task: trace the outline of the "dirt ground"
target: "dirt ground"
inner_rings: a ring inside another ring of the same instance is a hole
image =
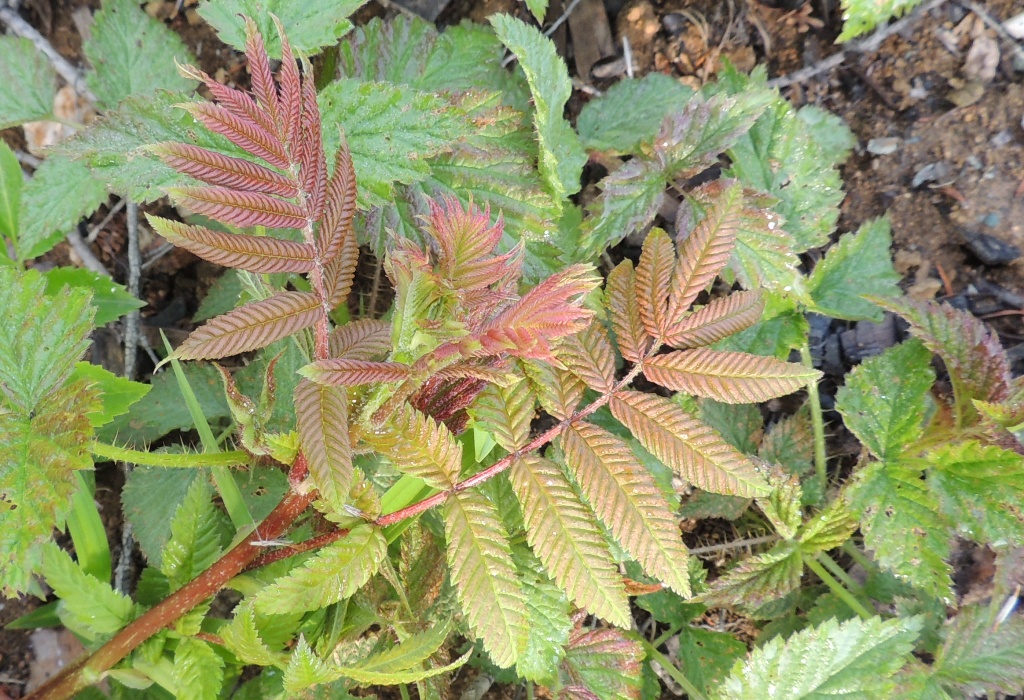
[[[950,299],[992,323],[1018,365],[1024,357],[1024,259],[1019,257],[1024,240],[1024,54],[991,26],[1024,11],[1024,0],[990,0],[980,3],[948,0],[882,43],[876,51],[850,54],[840,66],[783,89],[795,105],[816,104],[843,117],[857,136],[858,146],[843,169],[846,192],[839,231],[852,231],[865,221],[889,212],[894,238],[893,256],[908,293],[920,299]],[[837,51],[834,40],[841,28],[838,0],[632,0],[604,0],[605,12],[572,18],[553,36],[578,80],[577,102],[581,104],[588,90],[603,90],[631,67],[636,75],[659,70],[695,87],[714,78],[724,58],[744,70],[764,62],[772,79],[812,66]],[[216,272],[184,254],[170,253],[148,269],[143,284],[148,316],[158,315],[165,328],[188,316]],[[244,77],[244,64],[194,13],[195,0],[186,0],[179,10],[173,0],[155,0],[144,7],[181,34],[208,73]],[[98,8],[99,0],[23,0],[20,11],[68,60],[81,63],[81,38],[74,11]],[[0,631],[0,697],[20,698],[31,665],[27,631]],[[502,11],[528,16],[518,0],[452,0],[438,20],[443,25]],[[116,277],[123,276],[125,249],[124,218],[115,215],[99,235],[93,249]],[[5,624],[39,605],[31,598],[1,604],[0,624]],[[116,497],[101,495],[114,543],[119,541]],[[392,5],[371,2],[356,18],[393,14]],[[481,697],[512,699],[514,691],[496,686]],[[471,678],[459,678],[451,695],[458,698]],[[58,247],[52,262],[68,262],[68,251]],[[116,490],[117,476],[100,476],[100,482]],[[11,145],[22,144],[20,133],[4,132]],[[630,45],[629,67],[622,54],[623,36]],[[553,0],[549,20],[561,12],[561,1]],[[576,11],[594,10],[594,4],[583,1]],[[574,45],[573,33],[588,39]]]

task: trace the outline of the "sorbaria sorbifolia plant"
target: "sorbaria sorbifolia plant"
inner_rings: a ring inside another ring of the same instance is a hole
[[[630,627],[629,594],[658,588],[624,578],[618,562],[633,558],[647,575],[684,597],[691,596],[691,572],[675,515],[659,484],[625,441],[591,419],[605,406],[642,446],[682,478],[707,492],[765,498],[772,490],[767,473],[669,397],[630,388],[639,375],[666,389],[727,403],[759,402],[796,391],[817,378],[817,371],[771,358],[707,347],[760,320],[763,302],[755,290],[702,299],[732,253],[741,219],[769,215],[750,209],[741,186],[720,180],[692,192],[694,226],[677,243],[657,228],[648,236],[638,263],[623,262],[602,282],[589,265],[572,264],[523,291],[520,245],[500,253],[502,218],[450,199],[433,202],[421,225],[426,246],[396,240],[384,263],[396,297],[388,321],[366,318],[334,326],[331,314],[349,296],[359,252],[352,226],[356,205],[355,173],[344,139],[328,168],[310,65],[296,61],[282,31],[281,66],[275,80],[261,36],[250,21],[246,49],[252,76],[251,97],[186,66],[183,73],[206,84],[215,102],[184,105],[197,121],[244,151],[244,158],[182,143],[158,143],[150,149],[169,165],[203,183],[168,190],[175,203],[224,227],[188,224],[150,215],[149,222],[165,238],[207,260],[248,273],[290,275],[290,291],[252,285],[266,295],[205,323],[175,350],[173,360],[221,360],[292,336],[309,357],[293,397],[296,430],[277,434],[263,428],[275,395],[271,371],[259,402],[242,395],[228,370],[222,370],[240,438],[253,471],[289,468],[289,492],[265,520],[231,548],[210,488],[202,478],[191,483],[157,567],[147,570],[142,588],[170,595],[145,612],[104,585],[97,597],[126,625],[87,660],[42,689],[44,697],[66,697],[137,649],[131,663],[111,672],[121,683],[145,687],[169,667],[179,697],[212,697],[246,663],[269,667],[258,692],[299,692],[311,686],[414,683],[428,694],[433,679],[465,663],[474,647],[451,657],[459,638],[479,640],[492,662],[571,697],[617,697],[635,694],[639,645],[621,631]],[[245,595],[230,622],[205,617],[211,596],[235,576],[232,586]],[[68,556],[52,548],[44,568],[51,583],[73,605]],[[217,478],[228,514],[245,508]],[[610,653],[611,680],[596,673],[602,653]],[[594,630],[580,626],[588,613],[612,625]],[[91,631],[99,642],[122,625]],[[538,405],[550,419],[537,425]]]

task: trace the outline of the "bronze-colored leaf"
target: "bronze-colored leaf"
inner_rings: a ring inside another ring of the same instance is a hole
[[[637,299],[634,268],[631,261],[624,260],[612,270],[607,279],[605,291],[606,304],[610,311],[612,326],[619,349],[624,359],[634,363],[639,362],[649,349],[651,340],[640,317]]]
[[[728,403],[756,403],[789,394],[820,378],[821,372],[800,364],[783,362],[774,358],[745,353],[698,348],[693,350],[675,351],[645,360],[643,371],[648,379],[667,388]]]
[[[734,248],[742,211],[743,193],[739,184],[723,190],[707,209],[705,217],[679,246],[678,259],[673,279],[669,305],[669,317],[674,321],[680,318],[687,310],[701,291],[710,284],[729,260]]]
[[[174,169],[210,184],[239,190],[278,195],[289,198],[296,198],[298,191],[297,186],[291,178],[266,167],[250,161],[225,155],[189,144],[168,142],[153,146],[148,149]]]
[[[290,202],[263,194],[237,191],[221,187],[187,187],[168,188],[168,192],[176,202],[196,212],[228,224],[244,227],[258,225],[273,228],[290,228],[303,229],[307,223],[307,218],[303,209]]]
[[[573,337],[562,346],[559,356],[565,365],[591,388],[600,393],[609,393],[615,385],[615,361],[612,345],[602,324],[595,320],[582,332]]]
[[[254,122],[245,120],[222,106],[210,103],[188,103],[181,106],[209,129],[224,136],[230,141],[244,150],[283,170],[290,169],[290,162],[283,145],[277,136],[267,131]]]
[[[673,402],[661,396],[631,391],[623,391],[616,394],[609,403],[614,416],[627,427],[646,449],[684,478],[703,490],[729,495],[752,497],[766,495],[770,489],[766,480],[750,460],[727,443],[710,427],[686,413]]]
[[[261,348],[310,326],[319,318],[322,312],[320,302],[315,295],[302,292],[286,291],[264,300],[248,304],[211,320],[191,334],[174,353],[180,359],[217,359]]]
[[[763,299],[760,290],[734,292],[725,297],[712,300],[709,304],[672,325],[664,340],[668,345],[681,349],[707,346],[741,331],[759,321],[764,308]]]
[[[497,443],[504,449],[510,452],[520,449],[529,442],[531,423],[535,414],[535,396],[532,383],[525,379],[521,379],[508,387],[490,386],[481,395],[471,410],[474,419],[493,435]]]
[[[277,133],[275,123],[270,114],[255,102],[252,97],[240,90],[234,89],[220,83],[204,72],[190,65],[178,65],[179,72],[186,77],[199,81],[205,84],[216,102],[234,116],[243,121],[251,121],[269,136]],[[253,63],[250,58],[250,71],[253,67]]]
[[[523,366],[543,409],[561,421],[570,417],[576,409],[583,396],[585,386],[578,376],[567,370],[555,367],[542,362],[532,361],[524,361]]]
[[[388,323],[374,319],[358,319],[347,324],[336,328],[329,337],[329,352],[331,357],[353,360],[369,360],[386,354],[391,348],[391,327]]]
[[[301,126],[302,98],[302,90],[300,72],[292,49],[279,19],[272,15],[272,19],[277,28],[281,44],[281,62],[277,77],[280,88],[280,103],[285,129],[285,142],[294,145],[298,142]]]
[[[302,109],[298,147],[299,173],[305,198],[305,207],[310,220],[320,220],[324,211],[327,170],[321,131],[321,120],[316,97],[316,90],[312,75],[312,68],[307,60],[303,59],[305,78],[301,86]]]
[[[342,256],[354,267],[358,249],[352,223],[356,207],[357,188],[353,161],[346,141],[343,138],[336,153],[334,172],[327,185],[323,215],[318,234],[318,247],[325,262],[331,262],[338,253],[348,247],[356,251],[355,255]]]
[[[278,93],[269,59],[262,36],[251,18],[245,17],[246,39],[245,53],[247,58],[253,92],[274,127],[272,131],[283,141],[284,135],[283,129],[277,128],[281,121],[281,112]]]
[[[395,362],[376,362],[353,359],[336,358],[313,362],[299,370],[300,374],[318,383],[339,386],[354,386],[375,383],[382,383],[403,381],[412,375],[412,368],[408,365]]]
[[[347,397],[344,388],[323,386],[304,379],[299,381],[295,391],[296,428],[299,434],[301,448],[306,458],[311,476],[322,499],[327,502],[335,513],[341,513],[347,501],[353,477],[352,450],[349,439]]]
[[[676,263],[675,251],[671,240],[665,231],[659,228],[653,228],[650,232],[644,242],[642,253],[636,269],[635,281],[636,289],[636,301],[640,317],[648,334],[660,339],[668,328],[669,292]]]
[[[198,226],[193,226],[153,216],[147,214],[147,219],[156,232],[178,247],[184,248],[205,260],[227,267],[262,273],[289,272],[304,273],[312,270],[314,250],[312,246],[274,238],[225,233]]]
[[[363,440],[391,462],[400,472],[420,478],[432,487],[441,490],[451,489],[458,480],[462,458],[462,447],[445,425],[422,413],[404,402],[392,415],[381,430],[364,434]]]

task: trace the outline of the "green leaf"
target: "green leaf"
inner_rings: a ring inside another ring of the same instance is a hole
[[[195,63],[195,60],[177,34],[142,10],[133,0],[104,0],[100,11],[95,14],[91,30],[81,49],[93,68],[85,77],[97,100],[97,105],[102,109],[113,109],[121,100],[130,95],[147,95],[158,89],[189,91],[195,87],[196,82],[180,75],[175,68],[175,63]]]
[[[571,625],[569,600],[548,576],[537,556],[525,546],[521,544],[512,546],[512,555],[522,584],[529,624],[529,632],[526,647],[516,662],[516,673],[522,678],[545,685],[551,685],[557,677],[558,666],[564,657]]]
[[[151,386],[126,379],[116,375],[101,367],[87,362],[77,362],[71,380],[85,380],[92,383],[97,390],[102,404],[98,410],[89,414],[90,423],[95,427],[101,426],[111,421],[117,416],[125,413],[138,401],[150,391]]]
[[[154,376],[151,391],[133,406],[129,413],[117,417],[98,432],[98,437],[105,441],[138,446],[144,446],[175,430],[193,430],[194,422],[173,374],[168,371]],[[218,420],[231,418],[224,394],[223,385],[219,374],[213,366],[191,363],[182,367],[195,394],[202,412],[209,422],[216,424]]]
[[[736,662],[744,657],[747,652],[746,645],[730,633],[710,630],[686,625],[678,635],[678,648],[677,657],[686,676],[699,690],[709,695],[719,688]]]
[[[214,282],[201,301],[197,310],[193,317],[194,322],[204,321],[228,312],[239,306],[244,288],[240,275],[240,271],[233,269],[226,269]]]
[[[525,0],[528,8],[538,23],[543,24],[545,15],[548,8],[548,0]]]
[[[883,460],[893,460],[899,457],[908,445],[922,435],[922,423],[928,409],[927,395],[936,378],[931,367],[931,354],[919,341],[911,340],[887,350],[881,355],[867,359],[846,376],[846,385],[837,391],[836,406],[846,425],[874,455]]]
[[[909,11],[919,4],[922,0],[843,0],[842,5],[844,23],[842,32],[836,41],[845,42],[869,31],[879,24],[887,21],[891,18],[899,16]]]
[[[220,40],[241,51],[245,49],[245,29],[243,17],[251,18],[255,22],[271,58],[281,58],[280,38],[271,16],[276,16],[280,21],[289,43],[294,51],[308,55],[315,55],[323,48],[336,44],[338,40],[352,29],[353,25],[347,18],[364,4],[366,0],[356,0],[295,2],[291,0],[206,0],[199,5],[199,14],[216,29]]]
[[[223,641],[226,648],[232,652],[239,660],[246,664],[265,666],[284,666],[287,660],[287,655],[273,652],[262,639],[256,625],[255,614],[251,605],[241,605],[236,610],[231,622],[221,628],[218,634]]]
[[[710,607],[729,606],[756,613],[757,609],[770,602],[780,599],[798,588],[803,570],[803,560],[797,544],[789,542],[780,542],[767,552],[746,558],[712,583],[709,591],[698,597],[699,601]]]
[[[950,528],[938,512],[938,500],[926,487],[921,478],[921,470],[895,462],[871,464],[856,475],[849,492],[851,507],[859,514],[866,547],[872,550],[879,565],[924,591],[946,601],[953,600],[950,577],[952,569],[946,561],[950,553]]]
[[[626,78],[615,83],[604,94],[589,101],[580,112],[577,122],[577,128],[583,145],[588,149],[620,154],[638,153],[642,144],[649,144],[653,141],[667,116],[682,109],[695,92],[668,75],[652,72],[639,79]]]
[[[728,404],[709,399],[700,399],[699,404],[699,415],[701,420],[719,432],[725,441],[740,451],[749,454],[755,454],[763,432],[764,418],[756,405],[748,404]]]
[[[95,325],[100,326],[115,320],[135,310],[143,307],[147,304],[130,295],[123,286],[112,281],[110,277],[85,269],[65,267],[56,267],[46,272],[46,294],[55,297],[60,297],[65,286],[75,288],[86,289],[92,293],[92,303],[96,308]]]
[[[134,607],[131,599],[113,590],[110,585],[87,574],[71,559],[70,555],[52,542],[44,544],[42,572],[48,584],[60,600],[58,610],[62,623],[72,631],[92,641],[111,636],[129,622],[133,618]]]
[[[894,270],[889,250],[892,241],[888,218],[879,218],[864,223],[856,233],[842,236],[839,241],[815,267],[807,283],[812,302],[811,310],[835,318],[850,320],[868,320],[879,322],[883,319],[882,310],[863,296],[868,294],[880,297],[895,297],[903,294],[897,285],[902,277]]]
[[[472,649],[453,663],[446,665],[429,665],[424,668],[423,663],[441,647],[448,635],[449,627],[447,623],[441,624],[434,623],[427,631],[405,638],[397,647],[371,656],[354,665],[340,667],[336,669],[343,677],[349,678],[362,685],[388,685],[418,682],[441,674],[450,672],[462,666],[472,653]]]
[[[160,569],[170,582],[172,592],[183,586],[209,567],[219,557],[230,531],[222,512],[215,508],[212,500],[213,490],[205,476],[192,481],[183,500],[176,510],[170,523],[171,537],[162,549]]]
[[[257,612],[281,614],[287,612],[316,610],[348,598],[366,583],[377,570],[386,552],[387,543],[380,531],[370,525],[360,525],[350,531],[347,536],[321,549],[303,565],[259,592],[254,599],[253,604]]]
[[[14,241],[18,241],[19,229],[19,219],[22,191],[25,179],[19,162],[15,154],[6,143],[0,143],[0,236],[5,236]],[[7,253],[5,244],[0,249],[0,257],[6,258]]]
[[[783,293],[772,292],[761,295],[765,301],[765,310],[761,321],[746,329],[716,343],[712,347],[719,350],[732,350],[761,355],[773,356],[779,359],[788,359],[791,350],[800,348],[807,338],[809,327],[806,317],[791,297]]]
[[[564,665],[566,678],[570,684],[581,685],[600,700],[633,700],[639,697],[641,682],[641,662],[643,658],[643,650],[639,643],[627,637],[624,631],[616,629],[592,629],[585,628],[572,631]]]
[[[94,177],[86,165],[59,155],[52,155],[44,161],[25,185],[22,195],[19,225],[20,234],[16,242],[16,249],[21,260],[29,260],[48,251],[61,240],[85,217],[93,213],[108,197],[106,187],[100,179]]]
[[[179,640],[174,653],[173,676],[176,683],[176,697],[194,700],[216,700],[221,692],[224,678],[224,662],[214,649],[206,642],[193,638],[185,638]]]
[[[330,682],[338,678],[339,674],[318,657],[306,641],[304,636],[300,636],[298,643],[290,658],[284,674],[283,685],[289,697],[294,697],[298,692],[311,686]]]
[[[834,164],[841,164],[847,159],[851,151],[857,144],[857,138],[840,117],[814,104],[806,104],[797,111],[797,116],[804,124],[809,131],[809,135],[821,149],[828,162]]]
[[[44,119],[52,115],[56,75],[44,54],[36,49],[29,39],[6,36],[0,37],[0,80],[4,86],[4,98],[0,106],[0,130],[28,122]]]
[[[757,190],[777,197],[779,201],[775,208],[786,223],[786,231],[796,242],[795,253],[825,244],[838,218],[838,206],[843,197],[839,173],[788,101],[777,96],[746,134],[737,139],[728,152],[732,165],[726,174]],[[734,71],[724,74],[719,85],[731,94],[742,95],[765,82],[764,70],[758,70],[749,78]]]
[[[920,618],[897,619],[884,621],[877,617],[867,620],[853,619],[841,624],[832,619],[817,627],[798,632],[786,640],[776,637],[755,651],[745,663],[738,663],[717,696],[723,700],[744,700],[769,696],[794,700],[823,700],[840,696],[849,700],[870,700],[887,697],[894,684],[889,680],[908,660],[922,623]]]
[[[470,133],[472,127],[461,112],[441,97],[405,87],[350,79],[335,80],[319,94],[318,101],[324,125],[338,125],[344,130],[357,175],[360,200],[365,204],[383,204],[392,197],[393,183],[409,184],[425,179],[430,173],[430,167],[426,159],[452,149],[457,141]],[[337,148],[339,143],[338,127],[325,127],[324,134],[325,149],[330,156]]]
[[[844,498],[838,497],[827,505],[824,509],[807,521],[801,529],[799,536],[801,550],[808,555],[837,548],[847,541],[858,528],[858,518]]]
[[[1024,678],[1020,671],[1024,663],[1024,620],[1016,614],[998,624],[995,619],[996,609],[976,605],[964,606],[943,631],[945,640],[932,665],[933,678],[952,692],[962,693],[964,697],[975,697],[998,692],[1014,695],[1024,692]]]
[[[194,480],[203,476],[198,470],[137,467],[129,473],[122,494],[122,506],[125,519],[132,525],[134,535],[149,565],[158,568],[162,567],[162,552],[171,535],[171,523],[175,513],[183,502]]]
[[[599,182],[601,193],[588,208],[588,216],[581,228],[581,251],[579,259],[594,256],[634,232],[642,229],[653,220],[662,203],[666,184],[665,174],[657,165],[639,156],[629,161]]]
[[[556,203],[580,190],[582,169],[588,159],[576,133],[564,118],[565,105],[572,92],[572,87],[564,61],[558,55],[553,42],[536,29],[508,15],[497,14],[489,18],[499,38],[516,56],[526,75],[535,107],[534,120],[540,149],[539,168]]]
[[[928,472],[927,481],[930,488],[937,496],[943,514],[963,532],[979,543],[1018,546],[1024,543],[1024,512],[1020,509],[1024,499],[1024,457],[1014,452],[972,441],[943,445],[927,454],[926,459],[931,467]]]

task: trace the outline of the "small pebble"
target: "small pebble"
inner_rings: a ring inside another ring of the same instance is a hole
[[[1004,265],[1012,262],[1021,256],[1021,251],[1017,246],[1007,243],[991,235],[977,231],[963,230],[963,236],[966,248],[985,265],[992,266]]]
[[[917,188],[928,182],[941,181],[948,177],[950,170],[949,165],[942,161],[938,161],[926,165],[919,169],[914,175],[911,183],[913,188]]]
[[[888,155],[897,151],[903,141],[898,137],[884,137],[870,140],[867,145],[867,151],[875,155]]]
[[[990,141],[993,147],[999,148],[1009,144],[1013,140],[1013,136],[1009,129],[1004,129],[993,136]]]
[[[966,165],[973,169],[977,170],[981,169],[983,165],[981,161],[975,154],[970,154],[965,160]]]
[[[686,29],[687,21],[685,17],[678,13],[668,13],[662,19],[662,25],[666,32],[673,35],[681,34]]]
[[[1001,215],[997,212],[991,212],[984,218],[983,223],[986,226],[993,228],[998,227],[1001,222]]]

